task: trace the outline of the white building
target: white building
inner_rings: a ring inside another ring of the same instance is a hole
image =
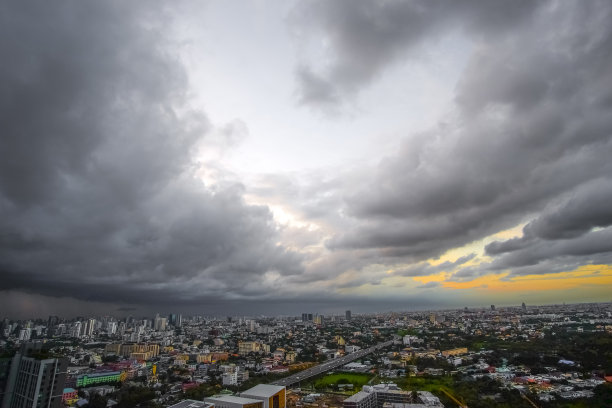
[[[238,376],[236,371],[231,371],[224,373],[222,376],[222,384],[225,385],[238,385]]]
[[[21,329],[19,333],[19,340],[22,341],[26,341],[30,340],[31,336],[31,329],[29,328],[24,328],[26,329]]]

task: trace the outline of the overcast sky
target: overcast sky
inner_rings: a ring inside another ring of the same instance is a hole
[[[0,4],[0,313],[10,317],[89,314],[191,313],[237,315],[358,312],[474,306],[612,301],[612,3],[608,1],[373,1],[237,1],[217,0],[164,2],[80,1],[13,1]]]

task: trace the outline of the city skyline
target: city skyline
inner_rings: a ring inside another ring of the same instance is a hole
[[[472,2],[282,1],[260,2],[255,0],[163,3],[68,3],[16,2],[4,5],[0,37],[0,124],[0,310],[15,318],[74,313],[83,315],[172,313],[225,315],[325,313],[366,312],[571,303],[610,302],[612,290],[612,76],[612,5],[608,2]]]

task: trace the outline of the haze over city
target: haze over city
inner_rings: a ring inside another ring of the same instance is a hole
[[[199,2],[3,2],[0,14],[0,307],[5,317],[20,318],[54,315],[187,313],[230,315],[367,312],[403,310],[612,301],[612,3],[605,1],[573,2],[301,1],[213,1]]]

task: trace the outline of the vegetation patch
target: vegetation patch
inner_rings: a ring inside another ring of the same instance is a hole
[[[363,385],[367,384],[373,376],[371,374],[363,373],[333,373],[335,374],[330,374],[318,379],[314,383],[314,388],[317,389],[336,388],[340,385],[347,384],[353,384],[354,388],[353,391],[357,391],[361,389]]]

